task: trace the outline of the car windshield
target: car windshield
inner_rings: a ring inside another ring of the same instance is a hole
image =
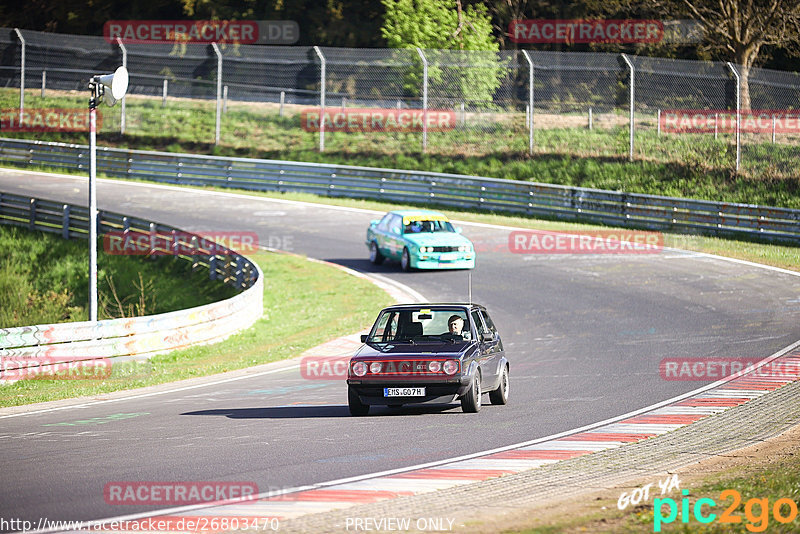
[[[407,343],[411,344],[437,342],[460,343],[472,339],[466,311],[462,309],[434,309],[421,307],[417,308],[389,309],[383,311],[376,322],[370,336],[367,340],[368,343]]]
[[[415,220],[404,221],[404,233],[410,234],[417,233],[451,232],[456,232],[449,221],[443,220],[413,219]]]

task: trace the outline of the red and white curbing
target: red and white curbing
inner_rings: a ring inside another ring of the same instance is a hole
[[[308,489],[304,489],[276,496],[267,496],[254,503],[231,504],[190,510],[191,517],[275,518],[282,520],[410,495],[431,492],[515,473],[636,442],[663,434],[766,394],[800,378],[800,348],[796,346],[773,360],[795,371],[777,376],[764,376],[754,370],[720,383],[714,387],[670,404],[614,422],[584,431],[546,441],[443,464],[387,474]]]

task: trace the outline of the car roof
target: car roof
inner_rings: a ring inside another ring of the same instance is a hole
[[[412,308],[414,309],[422,307],[429,308],[451,308],[455,307],[472,309],[475,308],[483,310],[487,310],[484,306],[476,303],[462,303],[452,302],[450,303],[413,303],[397,304],[389,306],[383,309],[397,309]]]
[[[446,215],[438,211],[426,209],[406,209],[402,210],[392,210],[390,213],[396,214],[402,217],[411,216],[416,216],[433,215],[446,217]]]

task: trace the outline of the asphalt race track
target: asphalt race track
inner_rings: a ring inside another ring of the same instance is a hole
[[[459,405],[419,408],[397,412],[377,408],[369,418],[349,418],[344,383],[302,379],[298,369],[217,385],[121,401],[0,419],[0,465],[5,483],[0,485],[0,517],[99,520],[156,508],[106,505],[102,489],[112,481],[251,481],[262,491],[288,488],[443,459],[550,435],[635,410],[699,387],[706,382],[662,380],[658,363],[666,357],[766,357],[800,338],[800,277],[741,263],[669,250],[657,254],[595,255],[510,254],[505,247],[509,230],[463,223],[464,234],[481,249],[472,276],[474,300],[488,307],[501,333],[511,365],[510,405],[503,407],[487,406],[478,414],[463,414]],[[98,208],[151,219],[192,231],[257,231],[261,245],[281,247],[367,272],[376,272],[413,287],[431,301],[466,300],[468,273],[460,271],[402,273],[397,264],[370,265],[363,240],[367,224],[380,215],[362,211],[142,184],[99,181]],[[86,179],[22,173],[10,170],[0,172],[0,191],[86,205]]]

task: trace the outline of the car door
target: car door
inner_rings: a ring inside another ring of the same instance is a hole
[[[388,228],[386,234],[386,256],[396,259],[399,259],[402,253],[404,247],[404,243],[402,235],[402,217],[394,213],[388,223]]]
[[[388,252],[387,241],[389,229],[389,224],[393,216],[391,213],[387,213],[376,226],[374,230],[375,241],[381,254],[387,256]]]
[[[471,316],[477,330],[477,338],[479,346],[479,365],[481,370],[482,380],[482,390],[488,391],[496,387],[498,379],[498,364],[496,360],[497,356],[497,349],[499,342],[499,338],[493,335],[493,341],[487,341],[482,338],[485,333],[492,334],[491,330],[486,325],[480,311],[476,309],[471,311]]]
[[[493,336],[493,341],[487,344],[487,349],[490,356],[491,365],[493,366],[495,375],[497,376],[497,380],[499,380],[502,368],[504,357],[504,350],[500,336],[491,318],[486,310],[479,310],[480,315],[483,320],[486,327]]]

